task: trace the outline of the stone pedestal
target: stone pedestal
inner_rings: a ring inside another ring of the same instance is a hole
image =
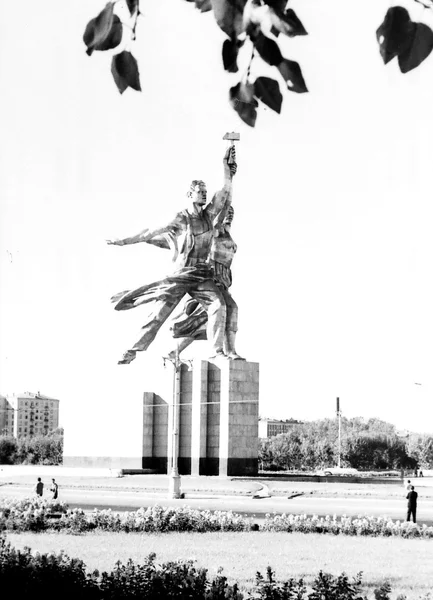
[[[258,410],[259,388],[259,364],[242,361],[222,361],[218,365],[205,361],[195,360],[191,371],[186,365],[182,365],[181,374],[179,416],[179,453],[178,466],[180,474],[229,476],[242,475],[255,475],[258,470]],[[143,459],[143,466],[165,473],[171,470],[166,457],[171,456],[172,440],[172,427],[170,413],[165,407],[170,403],[171,399],[167,399],[167,405],[161,398],[157,401],[155,395],[147,393],[144,397],[144,431],[143,447],[146,451],[146,455]],[[168,411],[167,420],[164,419]]]

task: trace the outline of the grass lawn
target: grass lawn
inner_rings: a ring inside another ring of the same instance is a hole
[[[68,534],[7,534],[7,539],[17,548],[29,547],[35,552],[57,552],[63,549],[70,557],[82,558],[88,569],[111,570],[118,559],[125,563],[130,557],[137,563],[151,552],[155,552],[159,563],[176,559],[196,559],[198,565],[207,568],[212,577],[221,566],[225,575],[232,581],[238,581],[242,587],[248,587],[254,580],[257,569],[264,574],[267,566],[272,565],[278,579],[298,578],[303,577],[308,584],[321,569],[336,575],[344,571],[351,577],[363,570],[363,579],[369,598],[373,598],[373,589],[388,580],[393,588],[391,596],[394,600],[398,594],[405,594],[409,600],[415,600],[433,590],[433,542],[426,540],[407,540],[396,538],[364,538],[308,534],[297,534],[258,532],[243,533],[177,533],[155,534],[92,533],[78,536]]]

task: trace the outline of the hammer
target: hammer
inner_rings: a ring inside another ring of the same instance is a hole
[[[223,137],[223,140],[227,140],[231,149],[231,151],[227,161],[228,164],[233,164],[235,161],[235,149],[234,142],[240,140],[240,134],[235,132],[230,132],[232,133],[227,132]]]

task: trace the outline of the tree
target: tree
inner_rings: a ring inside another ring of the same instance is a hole
[[[15,438],[11,436],[0,436],[0,464],[14,464],[14,461],[17,448],[17,444]]]
[[[412,468],[416,465],[416,457],[421,456],[419,447],[425,448],[425,453],[433,452],[433,439],[426,436],[430,441],[417,443],[413,442],[412,454],[408,451],[405,441],[397,436],[394,425],[375,418],[367,420],[358,417],[353,419],[341,418],[342,437],[341,450],[341,462],[344,466],[366,470]],[[337,463],[338,443],[338,427],[335,419],[323,419],[295,426],[288,432],[261,442],[260,456],[264,468],[275,469],[302,469],[315,470],[333,466]],[[423,465],[428,464],[425,459]]]
[[[308,91],[299,63],[283,55],[278,42],[280,35],[290,38],[307,35],[307,30],[293,9],[287,8],[288,0],[185,0],[194,3],[196,8],[203,13],[213,11],[217,24],[226,36],[221,49],[223,68],[230,73],[237,73],[239,69],[238,62],[241,54],[248,57],[246,71],[242,74],[238,83],[229,89],[229,103],[247,125],[254,127],[257,116],[257,108],[263,104],[280,114],[283,101],[280,84],[285,92],[304,93]],[[83,37],[89,56],[95,51],[114,50],[111,66],[112,76],[121,94],[129,87],[137,91],[141,91],[140,77],[136,58],[127,48],[135,40],[140,9],[140,0],[126,0],[126,4],[117,0],[110,0],[99,14],[87,24]],[[380,53],[385,64],[396,58],[401,72],[406,73],[418,67],[429,55],[433,48],[433,31],[425,24],[412,21],[408,10],[400,5],[389,8],[376,33]],[[257,60],[272,67],[277,79],[261,76],[251,80],[251,64]],[[433,0],[408,0],[411,5],[423,4],[426,9],[433,9]]]
[[[426,469],[433,468],[433,436],[425,434],[424,435],[414,434],[409,436],[407,443],[407,453],[415,462],[418,467],[422,469]]]
[[[48,435],[25,436],[17,438],[5,436],[0,436],[0,464],[36,464],[55,465],[62,464],[63,458],[63,429],[61,428],[51,431]]]

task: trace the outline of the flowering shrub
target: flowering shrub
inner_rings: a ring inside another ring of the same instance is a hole
[[[267,513],[264,524],[259,528],[263,531],[286,532],[319,533],[339,534],[357,536],[382,536],[386,537],[395,536],[406,538],[414,538],[433,539],[433,527],[422,526],[409,522],[394,521],[387,517],[362,516],[354,517],[343,516],[339,519],[336,515],[323,517],[302,515],[283,514],[279,515]]]
[[[267,514],[264,523],[258,527],[251,518],[229,511],[220,511],[200,510],[185,506],[176,508],[170,507],[155,506],[122,513],[114,512],[110,509],[101,510],[95,509],[91,512],[86,512],[81,508],[69,509],[65,503],[33,497],[20,500],[11,499],[0,501],[0,531],[39,531],[50,530],[80,533],[96,530],[114,532],[175,532],[251,531],[255,530],[281,532],[324,533],[336,535],[399,537],[433,539],[433,527],[421,526],[408,522],[393,521],[387,517],[346,517],[328,516],[324,517],[286,514]]]
[[[66,504],[62,502],[43,499],[37,496],[20,499],[2,499],[0,503],[0,531],[4,530],[25,531],[39,531],[50,528],[51,518],[67,513],[68,509]]]
[[[95,509],[90,513],[78,508],[70,509],[63,503],[47,501],[36,497],[20,500],[9,500],[0,502],[0,531],[21,531],[68,530],[74,533],[81,533],[97,529],[112,532],[158,532],[181,531],[207,532],[212,531],[248,531],[254,529],[254,524],[251,518],[244,517],[231,511],[214,511],[193,509],[187,506],[175,508],[162,507],[157,505],[146,509],[142,508],[136,511],[121,513],[112,512],[111,509],[101,510]]]

